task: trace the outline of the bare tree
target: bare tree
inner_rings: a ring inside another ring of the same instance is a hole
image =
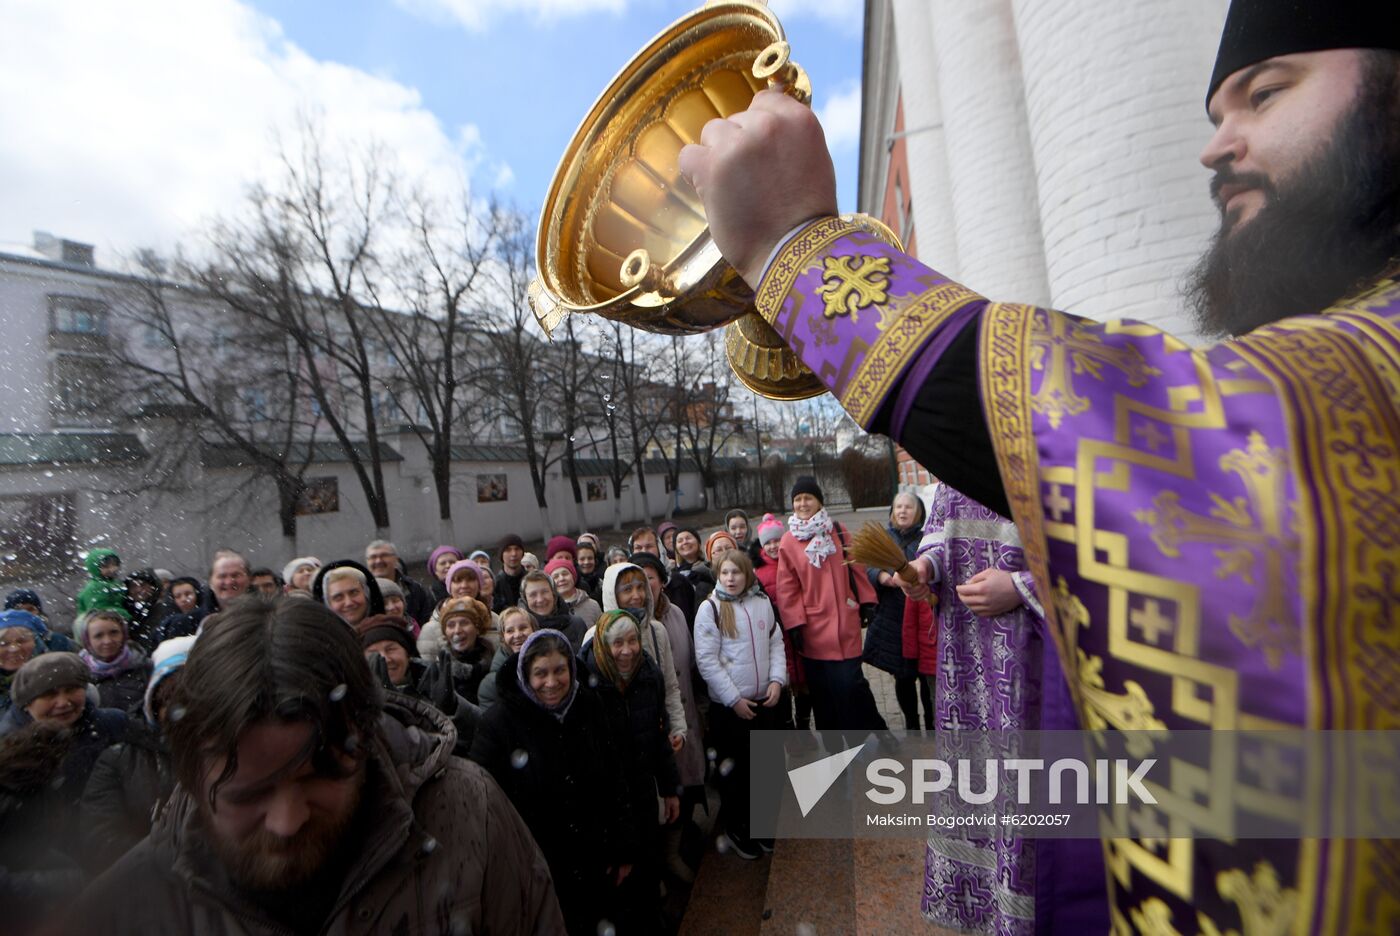
[[[483,318],[483,336],[489,359],[481,374],[490,391],[487,397],[493,412],[515,426],[524,448],[544,537],[552,536],[546,489],[547,469],[560,458],[553,445],[563,439],[563,433],[545,426],[540,417],[559,401],[550,398],[551,390],[558,388],[558,381],[550,379],[535,318],[528,302],[528,288],[533,272],[533,231],[525,218],[515,213],[503,227],[497,242],[492,265],[498,301],[491,314]]]
[[[373,150],[328,168],[315,128],[305,124],[298,156],[283,149],[283,176],[273,184],[251,187],[244,216],[216,223],[209,237],[209,259],[194,274],[200,286],[240,313],[283,336],[293,350],[321,426],[333,437],[359,482],[379,536],[388,536],[390,518],[382,463],[385,450],[379,439],[379,415],[384,406],[370,320],[384,312],[377,299],[382,288],[376,243],[386,222],[394,183]]]
[[[557,342],[548,358],[559,365],[551,375],[557,384],[553,398],[557,400],[563,439],[563,471],[570,481],[575,508],[577,529],[581,531],[587,529],[584,512],[584,499],[577,466],[577,438],[580,433],[591,432],[590,417],[596,416],[598,393],[595,385],[601,362],[598,356],[587,352],[578,336],[574,316],[566,316],[562,342]],[[604,411],[610,415],[616,405],[609,399],[605,402]],[[611,391],[606,389],[601,395],[611,397]]]
[[[428,198],[416,194],[404,210],[413,236],[391,273],[398,291],[409,305],[405,313],[387,312],[368,316],[372,332],[385,349],[388,365],[380,384],[427,452],[438,504],[441,542],[452,542],[450,485],[454,434],[459,422],[462,391],[474,383],[481,369],[478,359],[468,352],[474,338],[468,326],[468,313],[482,304],[481,287],[506,218],[496,204],[478,212],[465,200],[450,223],[438,220],[436,207]]]
[[[693,343],[685,356],[686,364],[676,364],[678,391],[684,398],[683,414],[677,421],[679,440],[694,460],[702,478],[707,508],[715,507],[716,482],[715,467],[717,455],[737,429],[730,400],[731,376],[717,331],[712,331],[700,342]]]
[[[177,285],[163,265],[147,252],[138,262],[138,274],[107,293],[116,326],[110,352],[117,393],[130,409],[178,413],[180,438],[168,438],[157,455],[167,458],[163,468],[147,469],[147,485],[160,485],[187,468],[186,459],[199,457],[206,437],[235,451],[237,463],[252,469],[244,484],[270,479],[278,494],[278,515],[286,552],[296,555],[297,507],[306,491],[305,475],[314,453],[316,422],[309,409],[306,377],[284,335],[268,327],[266,318],[250,316],[205,294]],[[187,280],[195,271],[182,263],[172,273]]]

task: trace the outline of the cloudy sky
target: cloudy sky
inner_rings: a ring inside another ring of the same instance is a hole
[[[167,251],[214,215],[232,209],[248,182],[272,171],[277,144],[304,114],[315,115],[334,145],[356,146],[375,141],[393,151],[400,168],[447,192],[464,179],[478,196],[493,189],[528,211],[537,208],[561,151],[585,111],[619,67],[654,34],[702,0],[130,0],[0,0],[0,180],[0,244],[27,244],[35,228],[99,245],[99,262],[142,245]],[[843,209],[853,210],[856,184],[862,3],[858,0],[774,0],[800,63],[809,70],[838,168]]]

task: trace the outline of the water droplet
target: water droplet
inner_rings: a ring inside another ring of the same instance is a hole
[[[330,701],[338,703],[343,700],[348,692],[348,688],[346,684],[342,683],[334,687],[329,694]]]
[[[438,841],[434,838],[430,837],[424,841],[421,847],[421,850],[424,855],[432,854],[438,847]]]
[[[529,753],[523,749],[517,749],[511,753],[510,763],[516,769],[524,769],[527,765],[529,761]]]
[[[6,561],[11,562],[17,560],[18,554],[12,553],[8,554],[4,557]]]
[[[172,722],[177,722],[183,719],[186,714],[186,708],[181,705],[174,705],[171,708],[167,717]]]
[[[590,688],[597,689],[599,682],[597,676],[591,673],[588,680]]]
[[[597,926],[597,932],[598,936],[616,936],[616,927],[609,920],[601,919]]]
[[[724,836],[719,836],[715,841],[715,847],[717,852],[721,854],[726,854],[730,849],[729,840]]]
[[[51,470],[47,470],[43,473],[45,478],[53,478],[56,474]]]
[[[707,760],[712,763],[717,760],[717,750],[713,747],[709,747],[706,751]]]
[[[727,777],[733,770],[735,766],[735,761],[731,758],[726,758],[719,763],[718,768],[720,776]]]
[[[817,930],[815,926],[806,922],[801,922],[795,927],[796,936],[817,936]]]

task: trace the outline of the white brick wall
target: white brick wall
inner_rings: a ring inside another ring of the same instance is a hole
[[[931,5],[932,47],[937,56],[938,94],[941,101],[961,280],[968,286],[995,298],[1044,304],[1049,301],[1035,180],[1019,59],[1010,0],[933,0]],[[917,93],[917,84],[906,81],[906,102]],[[915,177],[910,183],[916,192],[921,182]],[[912,56],[900,56],[906,64]]]
[[[1209,133],[1202,100],[1225,12],[1226,0],[1013,0],[1035,166],[1047,272],[1053,305],[1095,318],[1128,317],[1146,320],[1189,339],[1190,326],[1177,292],[1183,273],[1200,252],[1218,220],[1206,194],[1207,174],[1196,158]]]
[[[961,275],[945,133],[938,81],[937,59],[931,52],[932,21],[929,0],[893,0],[894,30],[903,88],[904,126],[909,133],[905,138],[911,183],[911,196],[918,252],[921,259],[949,277],[957,278]]]

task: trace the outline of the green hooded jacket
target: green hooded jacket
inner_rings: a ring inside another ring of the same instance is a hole
[[[79,593],[76,600],[76,611],[79,616],[98,609],[125,611],[124,602],[126,591],[124,583],[119,579],[104,578],[99,570],[104,561],[110,558],[119,558],[114,550],[107,548],[97,548],[90,551],[83,562],[90,577]]]

